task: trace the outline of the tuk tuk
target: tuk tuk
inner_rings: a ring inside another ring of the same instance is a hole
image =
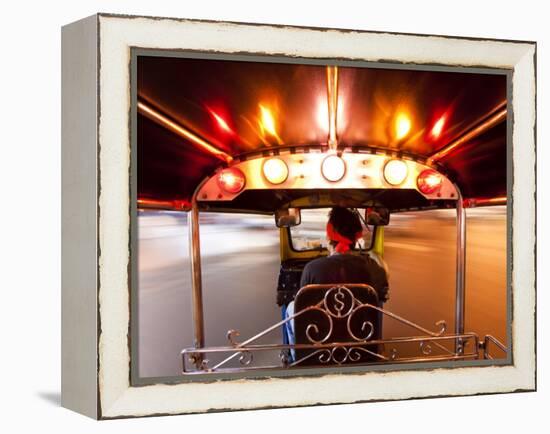
[[[467,330],[465,320],[466,230],[466,208],[506,204],[506,167],[488,170],[496,155],[501,161],[506,154],[506,98],[497,92],[488,92],[480,108],[471,102],[454,113],[468,113],[468,122],[454,125],[454,132],[441,141],[435,140],[449,124],[449,112],[443,112],[434,122],[426,115],[413,141],[412,117],[397,109],[388,119],[391,139],[383,143],[366,140],[347,140],[338,134],[342,71],[336,66],[326,66],[325,70],[327,130],[325,140],[288,142],[277,131],[274,112],[267,105],[259,104],[258,119],[260,141],[251,147],[219,147],[196,127],[190,128],[151,102],[152,95],[138,94],[138,114],[182,139],[193,148],[193,158],[178,157],[186,169],[178,172],[176,185],[185,185],[179,193],[153,177],[141,176],[137,207],[148,209],[168,209],[188,212],[194,345],[181,351],[182,375],[240,372],[259,369],[284,370],[311,367],[491,359],[495,350],[507,353],[507,347],[492,335],[481,336]],[[329,254],[320,236],[318,241],[293,237],[292,230],[300,227],[302,212],[334,207],[349,208],[361,218],[364,236],[350,254],[369,256],[388,272],[384,259],[384,230],[393,214],[411,210],[456,209],[456,265],[454,330],[448,330],[445,320],[432,324],[419,324],[407,319],[407,312],[388,311],[370,282],[308,285],[300,288],[300,276],[308,261]],[[227,346],[205,347],[199,215],[208,212],[269,214],[279,231],[280,251],[280,269],[275,300],[284,312],[290,301],[294,302],[294,312],[251,336],[240,336],[238,330],[227,330]],[[296,342],[290,342],[284,333],[280,344],[264,343],[263,338],[290,325],[296,330]],[[409,335],[389,338],[383,334],[383,324],[389,320],[398,322],[409,329]],[[277,352],[281,363],[271,366],[255,365],[255,355],[262,352]],[[434,87],[448,90],[454,77],[428,76]],[[231,130],[230,125],[214,110],[209,110],[221,129]],[[433,135],[431,146],[421,139],[429,134]],[[429,95],[417,104],[428,106]],[[480,84],[471,84],[471,89],[478,89]]]

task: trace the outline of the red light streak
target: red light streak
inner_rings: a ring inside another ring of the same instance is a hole
[[[218,126],[224,131],[231,134],[234,134],[234,132],[230,127],[224,118],[217,113],[213,110],[212,109],[208,109],[208,110],[211,115],[215,120],[216,121]]]
[[[430,132],[430,135],[435,139],[439,138],[442,132],[444,127],[447,120],[447,116],[446,115],[442,115],[434,124]]]
[[[179,124],[170,119],[166,116],[143,102],[139,101],[137,105],[140,113],[171,131],[188,140],[194,144],[199,148],[214,155],[219,158],[227,162],[231,162],[233,160],[232,156],[217,148],[205,140],[195,134],[182,125]]]
[[[138,208],[143,209],[166,209],[171,210],[186,211],[190,209],[191,205],[188,201],[182,200],[160,200],[145,198],[137,198],[137,204]]]

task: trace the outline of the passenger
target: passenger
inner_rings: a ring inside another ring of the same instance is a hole
[[[302,273],[300,285],[301,288],[309,284],[363,283],[372,286],[377,293],[380,302],[385,302],[388,297],[388,284],[386,271],[373,259],[367,255],[352,255],[352,249],[362,234],[362,227],[360,219],[357,213],[346,208],[336,207],[331,209],[326,229],[328,256],[313,260],[306,264]],[[286,339],[291,344],[295,344],[294,321],[287,322],[285,330],[287,334]],[[288,304],[285,315],[286,319],[294,314],[294,301]],[[292,356],[294,360],[294,351],[291,351]]]

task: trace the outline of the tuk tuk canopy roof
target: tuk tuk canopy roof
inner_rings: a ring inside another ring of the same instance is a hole
[[[138,56],[137,67],[137,103],[161,115],[172,127],[139,110],[137,116],[137,145],[138,199],[152,203],[165,201],[188,204],[197,186],[218,168],[227,165],[223,155],[235,158],[244,154],[288,146],[322,146],[328,143],[327,66],[260,62],[254,62],[151,56]],[[440,152],[436,164],[460,187],[464,199],[506,197],[507,152],[506,147],[506,77],[503,73],[451,72],[338,66],[338,103],[336,130],[339,149],[358,147],[380,148],[391,152],[402,153],[425,160]],[[504,115],[477,134],[470,133],[500,111]],[[177,134],[179,126],[189,135]]]

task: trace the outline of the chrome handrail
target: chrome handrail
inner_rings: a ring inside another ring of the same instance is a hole
[[[498,339],[491,335],[485,335],[483,342],[481,346],[483,350],[483,355],[484,359],[492,360],[494,359],[491,355],[489,351],[489,343],[493,343],[495,345],[506,354],[508,353],[507,347],[498,340]]]
[[[349,362],[360,362],[362,352],[375,360],[362,363],[371,364],[383,362],[401,363],[412,362],[479,359],[478,349],[487,347],[487,342],[491,341],[505,351],[505,347],[492,336],[487,335],[481,344],[476,333],[463,333],[445,334],[446,328],[445,320],[434,323],[440,330],[433,331],[382,308],[359,300],[347,286],[373,291],[372,287],[365,285],[341,285],[310,285],[300,289],[297,295],[312,290],[326,290],[322,300],[313,305],[306,307],[240,343],[236,341],[239,331],[229,329],[227,336],[230,346],[187,348],[181,351],[184,374],[223,372],[232,372],[236,369],[285,369],[298,366],[306,360],[316,362],[321,366],[333,363],[339,365]],[[319,336],[319,321],[310,322],[304,329],[308,343],[284,344],[256,344],[258,340],[304,314],[313,311],[319,311],[328,331],[324,336]],[[351,319],[360,311],[365,309],[373,310],[424,334],[383,339],[373,339],[375,326],[369,321],[363,321],[359,332],[353,329]],[[254,353],[262,351],[281,351],[281,366],[261,367],[253,366]],[[336,319],[345,323],[348,337],[345,341],[329,342],[333,331],[333,326]],[[400,356],[398,349],[399,345],[418,343],[419,356]],[[313,350],[296,361],[289,361],[284,352],[290,350]],[[231,353],[211,367],[206,355]],[[451,350],[443,344],[461,342],[460,347]],[[236,358],[241,368],[232,368],[227,365]],[[390,347],[388,353],[384,350],[378,351],[377,346]],[[485,358],[491,358],[485,349],[484,354]],[[188,366],[188,361],[194,365],[194,369]],[[465,351],[467,345],[471,350]],[[334,304],[330,305],[331,298]]]

